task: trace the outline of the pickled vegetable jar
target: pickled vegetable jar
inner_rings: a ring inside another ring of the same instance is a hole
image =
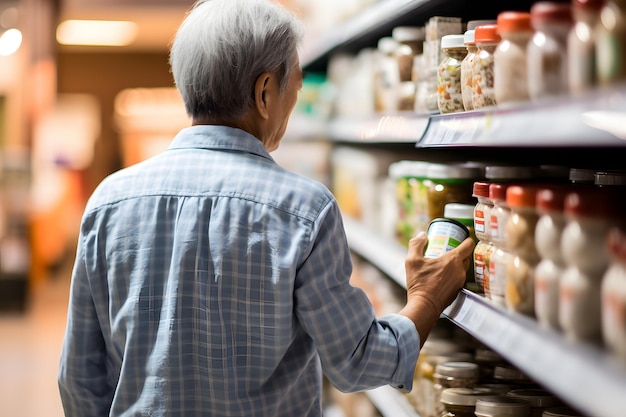
[[[444,57],[438,67],[437,78],[437,88],[438,108],[441,113],[450,113],[464,111],[462,96],[461,81],[461,64],[468,52],[464,42],[464,35],[444,35],[441,40],[441,47]]]

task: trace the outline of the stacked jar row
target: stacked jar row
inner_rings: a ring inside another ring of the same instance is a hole
[[[538,385],[492,350],[477,342],[466,337],[458,331],[452,331],[451,335],[444,336],[437,326],[421,350],[415,373],[413,390],[407,395],[409,400],[421,417],[494,417],[505,416],[514,417],[571,416],[582,416],[578,412],[570,408],[558,398]]]
[[[570,3],[541,1],[534,4],[529,11],[507,11],[499,13],[495,24],[479,25],[473,30],[469,28],[464,34],[445,35],[440,42],[446,58],[439,64],[438,93],[438,108],[441,113],[451,113],[531,100],[536,101],[569,93],[576,94],[590,90],[597,85],[612,85],[626,80],[626,2],[619,0],[605,2],[601,0],[574,0]]]
[[[625,175],[621,173],[595,172],[593,184],[525,182],[475,182],[474,195],[477,199],[475,216],[477,243],[474,256],[475,279],[487,298],[514,311],[535,317],[545,326],[560,330],[574,340],[605,344],[609,349],[626,359],[626,282],[624,271],[626,262],[624,236],[626,224],[622,218],[626,208]],[[573,170],[572,179],[580,172]]]

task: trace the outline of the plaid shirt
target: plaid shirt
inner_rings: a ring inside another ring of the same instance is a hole
[[[352,266],[338,206],[328,189],[315,181],[284,170],[276,164],[258,139],[238,129],[219,126],[194,126],[182,130],[164,153],[108,176],[91,196],[83,216],[72,279],[67,326],[59,371],[59,388],[66,416],[94,417],[111,416],[321,416],[322,372],[342,391],[355,391],[388,384],[410,391],[420,339],[411,320],[396,314],[377,319],[365,293],[349,284]]]

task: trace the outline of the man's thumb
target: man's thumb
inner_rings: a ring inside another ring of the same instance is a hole
[[[426,233],[423,231],[421,231],[409,241],[409,251],[414,251],[419,254],[423,255],[425,247],[428,241]]]

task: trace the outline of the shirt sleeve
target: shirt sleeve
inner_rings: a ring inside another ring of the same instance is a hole
[[[420,345],[419,336],[413,322],[404,316],[393,314],[377,319],[372,305],[364,291],[349,284],[352,267],[350,252],[346,239],[340,212],[334,199],[325,208],[314,226],[311,241],[311,249],[297,273],[295,289],[296,313],[303,328],[313,339],[319,354],[324,372],[334,386],[345,392],[361,391],[389,384],[403,391],[411,391],[413,378]]]
[[[113,389],[108,382],[105,345],[96,314],[85,265],[85,243],[81,235],[71,281],[67,323],[62,349],[58,374],[58,381],[61,399],[66,417],[79,416],[104,416],[109,414],[113,393]]]

